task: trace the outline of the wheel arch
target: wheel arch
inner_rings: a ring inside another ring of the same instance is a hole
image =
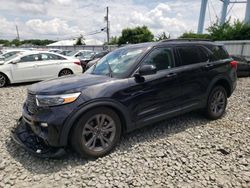
[[[227,78],[219,77],[217,78],[210,84],[209,91],[208,93],[210,93],[212,89],[216,86],[220,86],[219,85],[224,87],[227,93],[227,97],[230,97],[232,93],[232,87],[229,80]]]
[[[67,67],[64,67],[59,71],[58,76],[59,77],[61,72],[64,70],[70,70],[72,74],[74,74],[73,70]]]
[[[12,83],[9,75],[5,73],[0,71],[0,74],[3,74],[7,79],[7,84],[8,84]]]
[[[93,101],[89,103],[84,105],[85,106],[80,107],[75,111],[70,116],[65,122],[61,133],[60,136],[60,145],[61,145],[65,146],[69,144],[70,137],[72,133],[72,131],[76,121],[86,112],[92,109],[100,107],[106,107],[111,109],[115,112],[116,112],[119,117],[121,121],[122,127],[122,133],[127,132],[128,126],[130,123],[129,113],[123,105],[115,101],[107,100],[108,101],[103,101],[97,100],[99,101]]]

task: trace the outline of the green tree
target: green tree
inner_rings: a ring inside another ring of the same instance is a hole
[[[229,20],[222,25],[219,24],[219,22],[214,23],[214,24],[207,29],[210,35],[210,38],[214,40],[249,40],[250,38],[250,24],[241,22],[239,20],[235,21],[233,24],[230,24],[230,20]]]
[[[126,43],[133,44],[145,42],[149,42],[153,41],[154,37],[154,36],[150,30],[146,26],[138,27],[140,26],[133,28],[127,28],[122,30],[122,35],[119,37],[118,42],[119,45],[124,44],[128,44]]]
[[[109,44],[110,45],[114,45],[118,44],[118,37],[114,36],[115,37],[111,37]]]
[[[210,35],[208,34],[200,34],[194,33],[190,31],[191,32],[186,32],[182,34],[179,38],[194,38],[205,39],[209,39],[210,37]]]
[[[200,38],[216,40],[250,40],[250,24],[248,23],[241,22],[238,20],[233,23],[230,22],[230,18],[229,20],[224,23],[225,24],[220,25],[218,21],[213,24],[209,27],[207,28],[208,34],[198,34],[191,32],[187,32],[182,34],[179,38]]]
[[[84,38],[81,34],[80,37],[78,37],[75,45],[85,45],[84,41],[83,43]]]
[[[155,41],[166,40],[166,39],[170,39],[170,34],[167,36],[165,32],[163,32],[158,36],[156,37]]]
[[[16,47],[21,45],[21,44],[20,40],[16,39],[12,40],[10,43],[10,45],[12,45],[16,46]]]

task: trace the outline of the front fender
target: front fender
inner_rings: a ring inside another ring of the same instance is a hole
[[[63,126],[60,137],[60,145],[65,146],[69,143],[68,142],[70,132],[78,118],[85,113],[91,109],[103,106],[109,107],[113,109],[117,113],[121,120],[121,122],[123,126],[123,131],[127,131],[129,125],[131,125],[131,122],[128,111],[126,107],[120,103],[114,100],[110,99],[97,99],[99,100],[88,101],[90,102],[86,103],[79,107],[71,113],[71,114],[66,120]]]

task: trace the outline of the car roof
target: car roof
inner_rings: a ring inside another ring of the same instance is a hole
[[[128,44],[124,46],[120,47],[125,49],[128,48],[141,48],[145,47],[145,48],[158,46],[173,45],[198,45],[196,44],[205,45],[221,45],[220,43],[216,43],[210,40],[202,39],[167,39],[169,40],[164,40],[156,42],[151,42],[135,44]]]

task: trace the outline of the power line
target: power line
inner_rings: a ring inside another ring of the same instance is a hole
[[[214,12],[216,19],[218,19],[218,16],[215,10],[215,8],[212,2],[213,1],[210,1],[211,3],[212,8]]]

